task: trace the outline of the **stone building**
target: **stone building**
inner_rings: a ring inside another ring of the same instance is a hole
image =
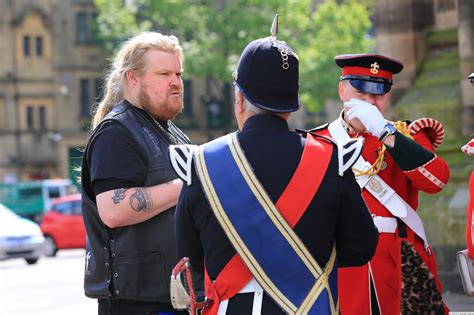
[[[74,170],[80,164],[82,153],[78,149],[83,148],[86,142],[90,119],[91,106],[101,97],[102,80],[108,57],[101,50],[95,41],[92,33],[91,24],[97,13],[92,0],[0,0],[0,90],[0,182],[5,182],[58,177],[64,178],[75,177]],[[201,143],[222,134],[224,130],[218,120],[222,114],[219,102],[219,85],[211,82],[185,80],[185,109],[179,120],[195,143]],[[208,99],[197,94],[201,91],[207,91]]]
[[[101,78],[104,67],[104,58],[99,49],[94,44],[90,24],[96,13],[91,1],[19,0],[0,0],[1,13],[0,18],[0,85],[0,181],[9,181],[57,177],[69,177],[69,167],[80,154],[75,148],[84,146],[86,138],[86,130],[90,117],[90,107],[94,99],[100,94]]]
[[[73,177],[73,168],[79,165],[82,154],[76,149],[84,146],[87,136],[91,107],[101,94],[102,79],[107,59],[93,39],[91,24],[97,14],[92,0],[0,0],[0,104],[0,181],[15,181],[40,178]],[[429,30],[458,29],[459,63],[459,85],[462,93],[463,113],[463,134],[474,133],[474,92],[465,78],[467,74],[474,71],[474,0],[375,0],[375,20],[377,51],[400,59],[405,65],[405,70],[397,77],[394,93],[395,101],[411,85],[426,54],[426,44],[423,38]],[[177,121],[196,144],[215,138],[229,130],[233,112],[222,103],[231,96],[222,96],[222,84],[207,80],[186,80],[185,85],[185,109]],[[323,0],[314,0],[315,5]]]
[[[458,118],[462,121],[461,133],[466,136],[474,132],[474,90],[465,78],[474,71],[474,0],[375,0],[376,50],[380,53],[395,57],[403,62],[405,66],[404,70],[397,77],[393,93],[393,101],[396,101],[413,82],[420,69],[420,66],[427,56],[430,48],[426,40],[427,33],[434,31],[457,30],[457,37],[454,43],[457,47],[459,58],[459,84],[461,92],[462,104]],[[438,49],[443,47],[434,47]]]

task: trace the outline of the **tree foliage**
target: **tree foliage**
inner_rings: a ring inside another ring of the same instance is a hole
[[[367,8],[356,1],[347,1],[339,5],[333,0],[326,0],[323,4],[319,5],[316,11],[309,17],[311,26],[306,30],[300,30],[304,34],[304,39],[299,41],[309,48],[300,47],[302,76],[301,84],[301,97],[303,102],[311,112],[320,109],[325,99],[336,97],[338,80],[342,70],[335,65],[333,60],[336,55],[355,53],[365,53],[370,51],[374,41],[366,37],[371,25]]]
[[[247,43],[254,39],[268,36],[271,23],[275,13],[279,13],[280,27],[278,38],[287,41],[300,57],[300,74],[301,98],[307,108],[312,111],[320,110],[324,98],[335,96],[337,83],[340,72],[332,60],[335,55],[344,53],[367,52],[371,46],[371,42],[366,35],[370,27],[369,13],[367,3],[374,0],[364,0],[363,5],[354,0],[335,1],[328,0],[316,7],[312,0],[170,0],[94,0],[99,13],[96,25],[98,38],[109,52],[118,46],[120,42],[143,31],[152,29],[164,33],[177,35],[185,51],[185,77],[208,78],[230,82],[232,72],[235,68],[240,54]]]

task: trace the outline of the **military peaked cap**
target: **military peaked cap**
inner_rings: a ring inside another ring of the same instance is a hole
[[[393,83],[392,79],[393,75],[402,71],[403,67],[402,63],[394,59],[385,56],[374,54],[347,54],[345,55],[339,55],[334,58],[337,65],[342,68],[342,74],[340,80],[348,80],[355,89],[365,93],[381,95],[389,92]]]

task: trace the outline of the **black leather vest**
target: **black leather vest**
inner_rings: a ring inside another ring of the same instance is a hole
[[[169,288],[169,282],[172,269],[178,260],[174,232],[174,207],[144,222],[133,225],[111,229],[102,222],[99,216],[90,180],[89,166],[87,160],[89,145],[85,148],[82,170],[82,206],[84,220],[87,232],[86,258],[84,287],[86,296],[97,298],[104,298],[121,299],[165,303],[170,303]],[[144,112],[123,101],[115,107],[103,120],[112,120],[123,125],[130,133],[137,145],[146,156],[148,163],[148,167],[144,183],[145,187],[161,184],[177,178],[168,158],[168,147],[171,142],[170,138],[157,126],[155,121]],[[175,143],[189,143],[188,138],[175,126],[169,121],[169,129],[174,136]],[[100,124],[92,134],[89,140],[90,144],[100,128]]]

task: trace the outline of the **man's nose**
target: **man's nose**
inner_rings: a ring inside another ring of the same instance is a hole
[[[175,75],[173,75],[171,80],[170,83],[171,86],[180,86],[182,85],[182,81],[181,76]]]

